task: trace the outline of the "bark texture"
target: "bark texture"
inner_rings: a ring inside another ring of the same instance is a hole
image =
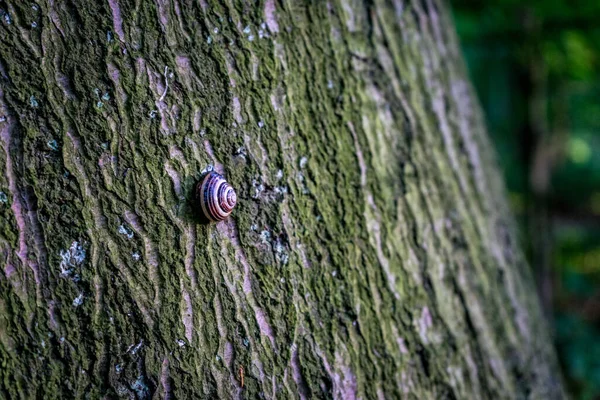
[[[101,0],[0,1],[0,265],[0,398],[342,398],[563,398],[561,381],[529,271],[518,246],[480,111],[469,85],[448,12],[437,0],[402,1]],[[194,184],[210,168],[222,172],[238,192],[238,205],[231,218],[218,224],[200,225],[192,207]]]

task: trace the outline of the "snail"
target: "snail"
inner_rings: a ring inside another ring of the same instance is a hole
[[[209,172],[205,177],[198,185],[196,190],[197,198],[200,204],[202,212],[206,219],[213,222],[218,222],[223,220],[229,216],[236,204],[237,198],[235,191],[220,174],[213,172]]]

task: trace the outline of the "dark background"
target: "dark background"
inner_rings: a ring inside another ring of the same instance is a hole
[[[575,399],[600,399],[600,75],[600,0],[568,1],[564,0],[530,1],[499,0],[477,1],[457,0],[452,3],[454,17],[470,76],[486,114],[488,126],[505,179],[513,211],[519,220],[521,240],[530,261],[569,392]]]

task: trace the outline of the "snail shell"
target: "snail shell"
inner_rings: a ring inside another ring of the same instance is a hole
[[[204,215],[208,220],[215,222],[221,221],[228,217],[231,213],[236,204],[237,198],[235,191],[226,181],[221,175],[215,172],[209,172],[197,188],[197,193],[201,208]]]

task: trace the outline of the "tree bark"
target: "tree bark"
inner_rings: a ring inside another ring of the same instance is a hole
[[[3,172],[0,176],[0,398],[377,398],[561,398],[565,395],[528,266],[519,249],[501,181],[479,108],[468,81],[448,11],[436,1],[231,1],[189,0],[21,1],[0,1],[0,120]],[[200,224],[194,206],[194,189],[201,176],[211,168],[223,173],[238,193],[238,204],[229,220],[215,224]]]

